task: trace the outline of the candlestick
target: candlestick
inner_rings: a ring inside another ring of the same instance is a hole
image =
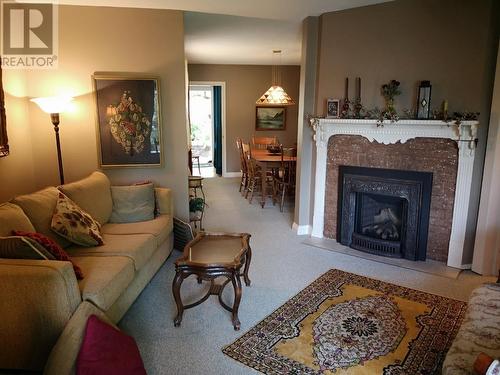
[[[350,78],[346,77],[345,82],[345,99],[348,99],[348,95],[349,83],[349,79]]]
[[[357,98],[360,103],[361,101],[361,78],[359,77],[357,77]]]

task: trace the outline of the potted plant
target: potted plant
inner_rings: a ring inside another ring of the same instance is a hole
[[[189,202],[190,220],[200,220],[203,212],[204,211],[205,203],[203,198],[199,197],[193,197],[195,198],[191,198]]]

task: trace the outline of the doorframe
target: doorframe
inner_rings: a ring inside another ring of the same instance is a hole
[[[227,172],[227,165],[226,161],[227,157],[226,136],[226,81],[189,81],[189,86],[193,85],[194,86],[202,85],[209,86],[221,86],[221,98],[222,128],[222,177],[239,177],[241,173],[237,172]]]

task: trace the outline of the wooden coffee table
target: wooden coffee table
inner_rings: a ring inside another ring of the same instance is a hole
[[[240,276],[243,276],[246,286],[250,286],[250,280],[248,274],[251,258],[251,249],[249,244],[250,234],[246,233],[214,233],[200,232],[194,239],[185,246],[183,254],[175,263],[176,269],[176,274],[173,282],[172,289],[178,312],[174,322],[175,327],[180,326],[184,310],[197,306],[206,300],[212,295],[217,295],[220,303],[225,309],[232,313],[232,322],[235,330],[240,330],[240,322],[238,316],[238,310],[242,292]],[[180,290],[183,280],[191,275],[196,275],[200,284],[204,279],[211,282],[209,292],[198,301],[184,306],[180,294]],[[222,293],[225,287],[231,281],[235,292],[233,307],[228,306],[222,299]],[[214,280],[219,277],[224,277],[228,278],[221,284],[215,284]],[[243,274],[240,270],[244,266]]]

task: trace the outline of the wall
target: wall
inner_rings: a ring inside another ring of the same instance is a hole
[[[177,215],[183,218],[188,216],[187,193],[187,142],[185,108],[185,71],[183,15],[181,11],[95,7],[59,6],[59,65],[56,71],[28,71],[27,76],[29,97],[48,96],[65,93],[75,96],[75,107],[72,112],[61,114],[60,132],[65,175],[67,183],[83,177],[98,168],[95,125],[95,107],[93,99],[91,76],[94,72],[129,72],[153,74],[159,77],[161,97],[164,168],[120,168],[104,170],[114,184],[124,184],[146,179],[152,180],[159,185],[173,188]],[[36,188],[58,184],[57,159],[54,142],[54,134],[49,117],[30,102],[29,107],[31,131],[33,139],[33,160]],[[16,142],[17,134],[11,134],[12,141]]]
[[[413,107],[416,100],[416,88],[420,80],[428,79],[433,84],[431,106],[439,108],[444,99],[448,99],[450,112],[461,110],[481,111],[479,141],[475,163],[469,215],[464,264],[471,263],[474,238],[493,83],[493,78],[498,42],[498,22],[500,2],[492,0],[477,1],[465,0],[399,0],[392,2],[321,15],[319,72],[316,110],[319,115],[324,113],[325,102],[328,97],[342,98],[344,94],[344,83],[346,75],[351,78],[350,97],[354,95],[354,77],[362,77],[362,101],[366,107],[383,106],[383,99],[380,93],[380,86],[392,79],[400,80],[403,94],[396,99],[396,108],[400,110]]]
[[[490,275],[497,275],[500,269],[500,188],[499,190],[500,182],[500,48],[497,60],[496,74],[490,120],[487,148],[481,195],[481,199],[472,267],[473,271],[481,274]]]
[[[226,83],[226,167],[228,172],[238,172],[240,168],[240,161],[235,142],[237,137],[250,142],[252,135],[263,136],[277,136],[280,142],[286,145],[293,145],[297,140],[297,105],[287,107],[286,118],[286,131],[255,131],[255,116],[256,100],[271,86],[272,71],[271,66],[247,65],[225,65],[189,64],[189,81],[217,81]],[[299,96],[299,82],[300,68],[296,66],[280,66],[282,85],[296,103]]]
[[[31,192],[37,187],[34,178],[34,165],[32,155],[32,145],[31,130],[29,125],[28,102],[26,95],[26,81],[25,72],[20,70],[3,70],[3,86],[5,94],[6,117],[7,129],[9,139],[10,153],[7,157],[0,158],[0,202],[8,201],[15,195]]]

